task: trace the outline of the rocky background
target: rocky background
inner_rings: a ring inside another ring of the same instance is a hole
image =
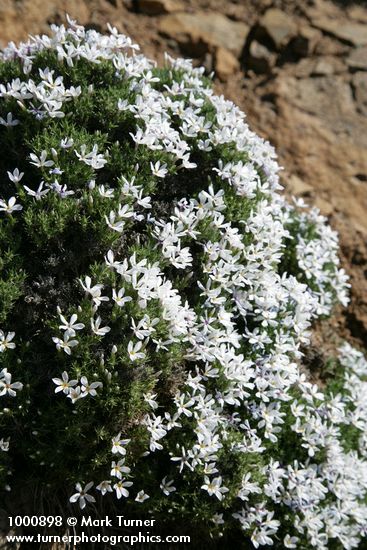
[[[140,44],[142,52],[161,63],[164,50],[172,55],[192,57],[197,64],[204,64],[208,73],[215,72],[214,84],[217,92],[236,102],[246,112],[250,126],[275,146],[284,169],[283,180],[287,193],[303,197],[308,203],[316,205],[340,234],[343,265],[349,274],[353,286],[351,303],[348,311],[338,311],[336,317],[319,323],[314,333],[312,346],[307,349],[305,361],[320,383],[326,358],[345,337],[356,345],[367,347],[367,22],[367,6],[365,2],[313,0],[24,0],[0,0],[0,45],[25,39],[29,33],[47,33],[49,23],[62,23],[66,12],[88,27],[104,31],[108,21]]]

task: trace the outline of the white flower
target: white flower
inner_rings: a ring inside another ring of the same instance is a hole
[[[283,542],[284,542],[285,549],[286,548],[291,548],[289,549],[297,548],[297,544],[299,540],[299,538],[294,536],[292,538],[290,535],[286,535]]]
[[[10,111],[7,115],[6,119],[0,117],[0,124],[1,124],[7,127],[12,127],[17,125],[21,122],[18,120],[13,118],[13,116],[11,112]]]
[[[113,491],[110,480],[105,480],[100,483],[100,484],[96,486],[96,489],[100,491],[103,496],[107,493],[109,492],[113,492]]]
[[[106,198],[113,198],[114,196],[114,189],[105,188],[105,186],[103,185],[99,185],[98,187],[98,191],[101,197]]]
[[[33,197],[37,200],[39,200],[44,196],[49,193],[50,189],[43,189],[44,184],[43,180],[39,185],[36,191],[35,191],[31,189],[25,185],[23,185],[23,187],[28,195]]]
[[[12,397],[16,396],[16,390],[22,390],[23,386],[22,382],[16,382],[12,383],[11,381],[12,377],[11,373],[7,372],[4,368],[0,373],[0,396],[8,395]]]
[[[85,397],[89,395],[93,397],[97,395],[96,389],[103,386],[102,382],[97,381],[95,382],[89,383],[87,378],[84,376],[82,376],[80,381],[81,383],[81,397]]]
[[[132,301],[132,297],[128,296],[124,296],[125,292],[125,288],[121,288],[117,293],[115,289],[112,290],[112,298],[119,307],[123,307],[125,303]]]
[[[203,489],[207,491],[209,495],[210,496],[214,495],[219,499],[217,500],[222,500],[225,493],[229,491],[230,490],[226,487],[222,486],[222,478],[223,477],[219,476],[210,480],[206,475],[204,478],[204,484],[200,487]]]
[[[242,481],[241,489],[239,491],[237,496],[242,500],[244,501],[248,501],[249,499],[249,495],[253,493],[261,494],[261,489],[258,484],[250,481],[251,477],[251,473],[248,473],[243,476]]]
[[[52,339],[56,345],[57,350],[63,350],[66,354],[71,355],[71,349],[79,344],[77,340],[70,340],[70,335],[66,332],[65,331],[63,340],[57,337],[52,337]]]
[[[179,468],[180,474],[185,466],[191,470],[193,470],[193,468],[191,464],[190,463],[190,459],[192,459],[192,452],[190,451],[186,451],[186,450],[182,445],[181,450],[181,456],[175,456],[171,457],[171,461],[180,463],[179,464]]]
[[[39,157],[33,153],[30,154],[31,163],[30,161],[30,163],[39,168],[46,167],[50,167],[54,165],[54,161],[50,160],[47,160],[47,151],[43,150],[41,153],[40,157]]]
[[[176,491],[176,488],[173,486],[174,480],[171,480],[167,481],[167,477],[164,477],[161,482],[160,487],[160,488],[165,495],[169,497],[170,493]]]
[[[150,163],[150,167],[153,175],[160,178],[164,178],[168,172],[167,165],[165,164],[161,165],[160,161],[157,161],[154,165],[151,161]]]
[[[87,152],[87,147],[84,143],[80,148],[80,152],[75,150],[75,153],[79,160],[92,167],[95,169],[102,169],[107,162],[107,160],[102,154],[98,153],[98,146],[95,144],[90,152]]]
[[[77,401],[82,397],[81,393],[81,389],[80,386],[75,386],[77,387],[71,387],[68,392],[67,397],[70,398],[70,399],[73,404]]]
[[[141,503],[150,498],[148,494],[147,494],[142,490],[138,492],[136,497],[135,500],[137,502]]]
[[[7,174],[10,181],[16,184],[20,182],[24,175],[24,172],[20,172],[18,168],[15,168],[13,172],[14,173],[7,171]]]
[[[68,149],[72,147],[74,143],[74,142],[73,138],[63,138],[60,142],[60,147],[63,149]]]
[[[102,301],[107,301],[110,299],[106,296],[102,296],[101,293],[103,286],[102,284],[97,284],[93,286],[92,287],[91,279],[88,275],[87,277],[86,275],[84,283],[80,278],[79,281],[86,293],[90,294],[96,306],[98,307],[101,305]]]
[[[19,211],[23,209],[24,208],[20,205],[16,203],[16,199],[14,196],[9,199],[7,203],[4,200],[0,199],[0,212],[2,211],[8,214],[10,214],[15,211]]]
[[[219,514],[217,513],[216,515],[215,513],[211,519],[211,521],[217,525],[220,525],[225,523],[223,517],[223,513]]]
[[[65,370],[62,374],[62,378],[53,378],[52,381],[56,384],[55,393],[57,393],[61,391],[65,394],[67,395],[70,391],[71,388],[75,386],[78,382],[77,380],[69,380],[69,376],[67,372]]]
[[[115,490],[117,499],[120,499],[123,495],[126,499],[129,495],[129,492],[127,488],[131,487],[134,483],[132,482],[127,481],[123,479],[112,485]]]
[[[122,459],[117,462],[113,461],[112,460],[110,476],[117,477],[117,478],[122,479],[123,475],[121,474],[129,474],[131,470],[130,468],[124,465],[124,459]]]
[[[126,455],[126,446],[130,441],[130,439],[121,439],[121,431],[117,436],[112,439],[112,452],[113,454],[117,454]]]
[[[117,232],[122,233],[124,229],[125,225],[125,221],[117,217],[116,213],[114,211],[110,211],[109,216],[105,215],[105,219],[108,226],[113,230]]]
[[[190,409],[194,404],[195,403],[194,399],[190,399],[187,395],[183,393],[184,394],[179,394],[175,396],[174,400],[177,408],[177,414],[178,416],[182,414],[183,414],[188,417],[192,417],[192,413]]]
[[[91,320],[91,326],[92,330],[96,335],[101,336],[105,336],[111,330],[109,326],[101,327],[100,326],[102,320],[100,316],[99,315],[95,321],[92,317]]]
[[[123,111],[125,110],[129,110],[130,106],[128,100],[124,100],[120,99],[119,98],[117,106],[119,110]]]
[[[148,403],[150,407],[154,410],[158,408],[158,404],[155,399],[157,396],[157,394],[147,393],[149,394],[144,394],[144,400]]]
[[[141,190],[136,198],[137,200],[137,204],[143,208],[147,209],[151,209],[152,208],[151,201],[151,197],[149,196],[143,197],[143,190]]]
[[[88,492],[92,487],[94,483],[90,482],[85,485],[84,490],[79,482],[76,484],[75,488],[77,492],[70,497],[69,502],[74,503],[79,502],[79,505],[82,510],[86,507],[87,503],[92,503],[96,502],[95,498],[92,496],[88,494]]]
[[[14,342],[12,342],[13,339],[15,335],[15,332],[10,332],[6,334],[1,330],[0,331],[0,353],[4,352],[7,349],[14,349],[16,346]]]
[[[49,184],[50,188],[51,189],[55,191],[60,197],[64,199],[75,194],[76,193],[72,190],[68,190],[67,185],[60,185],[56,179],[53,183]]]
[[[74,331],[81,330],[86,326],[82,323],[76,323],[78,317],[77,317],[76,313],[71,316],[69,321],[67,321],[65,317],[60,313],[59,312],[59,316],[62,323],[59,327],[60,329],[65,331],[70,337],[74,337],[77,333]]]
[[[0,441],[0,450],[4,452],[7,452],[9,449],[9,441],[4,439],[5,438],[1,438]]]
[[[119,218],[127,218],[125,219],[131,218],[134,216],[134,212],[130,205],[126,204],[124,205],[120,205],[119,207],[118,214]]]
[[[147,355],[145,353],[140,351],[142,347],[142,342],[140,341],[135,344],[131,341],[129,341],[128,346],[128,353],[131,361],[135,361],[140,359],[144,359]]]
[[[118,271],[121,265],[121,262],[116,260],[115,259],[114,254],[112,250],[109,250],[107,253],[104,258],[106,264],[110,269]]]

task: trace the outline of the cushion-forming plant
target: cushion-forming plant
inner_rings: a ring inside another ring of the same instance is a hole
[[[202,68],[193,68],[190,61],[168,57],[163,68],[138,53],[139,47],[111,26],[106,36],[68,20],[68,26],[51,26],[51,36],[36,36],[21,45],[9,44],[0,55],[0,479],[5,502],[22,497],[36,492],[39,506],[51,510],[111,502],[117,509],[201,526],[215,538],[230,530],[251,547],[273,544],[276,548],[355,548],[367,531],[367,385],[367,364],[362,354],[345,343],[334,363],[334,378],[321,388],[310,382],[300,367],[313,320],[330,314],[335,302],[348,303],[348,281],[339,265],[337,236],[316,209],[307,210],[301,200],[288,204],[281,193],[275,149],[249,129],[243,113],[231,102],[214,94]]]

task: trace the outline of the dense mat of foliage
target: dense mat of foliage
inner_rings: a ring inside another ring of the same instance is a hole
[[[136,52],[139,48],[112,28],[107,37],[69,21],[68,27],[53,27],[51,36],[34,37],[26,44],[7,46],[0,58],[0,423],[0,474],[4,500],[36,491],[44,509],[115,505],[120,511],[183,520],[218,537],[222,532],[238,530],[238,546],[274,545],[278,548],[354,548],[367,530],[367,435],[366,362],[361,354],[345,345],[335,363],[336,379],[322,390],[300,373],[301,346],[307,345],[312,320],[330,313],[335,302],[347,303],[347,278],[338,265],[337,237],[317,210],[306,211],[300,200],[291,206],[281,197],[276,156],[272,147],[248,129],[243,113],[232,103],[214,95],[201,69],[193,68],[189,61],[167,58],[163,69]]]

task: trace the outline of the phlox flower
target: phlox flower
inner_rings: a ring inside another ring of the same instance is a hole
[[[120,288],[117,293],[115,288],[112,291],[112,298],[119,307],[123,307],[125,303],[132,301],[132,297],[128,296],[125,296],[125,288]]]
[[[143,360],[146,356],[145,352],[140,351],[142,347],[142,342],[140,341],[135,344],[131,341],[129,341],[127,350],[131,361],[135,361],[140,359]]]
[[[15,332],[4,333],[1,329],[0,331],[0,353],[2,353],[7,349],[14,349],[17,345],[12,341],[15,335]]]
[[[86,326],[82,323],[76,323],[78,317],[77,317],[76,313],[71,316],[69,321],[67,321],[65,317],[59,311],[59,316],[62,323],[59,327],[62,330],[71,337],[75,336],[77,330],[81,330]]]
[[[66,354],[71,355],[71,352],[72,348],[78,345],[78,341],[74,339],[75,340],[70,340],[70,336],[66,331],[64,334],[63,340],[57,337],[52,337],[52,339],[56,345],[57,350],[63,350]]]
[[[113,492],[113,491],[110,480],[104,480],[96,486],[96,489],[100,491],[102,495],[103,496],[109,492]]]
[[[113,485],[113,487],[115,490],[117,499],[121,499],[123,497],[128,498],[129,494],[128,488],[132,486],[133,482],[122,479]]]
[[[53,378],[52,381],[56,384],[55,393],[62,392],[67,395],[70,391],[71,388],[75,386],[79,382],[76,380],[69,380],[69,376],[67,372],[65,370],[62,374],[62,378]]]
[[[142,490],[138,492],[136,497],[135,500],[137,502],[142,503],[146,500],[150,498],[151,497]]]
[[[124,473],[125,474],[129,474],[131,470],[130,468],[124,465],[124,459],[122,459],[117,462],[113,461],[112,462],[110,475],[119,479],[122,479]]]
[[[176,491],[176,488],[173,486],[174,480],[167,480],[167,477],[164,477],[161,482],[160,487],[160,488],[165,495],[169,497],[170,493]]]
[[[13,116],[11,112],[10,111],[7,115],[6,119],[0,117],[0,124],[5,126],[9,128],[12,127],[16,126],[21,123],[20,122],[18,119],[13,118]]]
[[[91,318],[91,326],[93,333],[97,335],[98,336],[105,336],[112,329],[108,326],[102,327],[100,326],[102,321],[101,317],[99,316],[95,319]]]
[[[16,199],[13,195],[7,202],[1,199],[0,200],[0,212],[4,212],[8,214],[10,214],[16,211],[19,211],[23,209],[21,205],[16,203]]]
[[[10,395],[10,397],[16,397],[16,390],[22,390],[23,386],[22,382],[11,382],[12,378],[12,374],[8,372],[4,368],[0,373],[0,396]]]
[[[85,397],[88,395],[94,397],[98,394],[97,393],[96,389],[101,387],[103,386],[102,382],[98,381],[93,382],[89,383],[87,378],[84,376],[82,376],[80,381],[81,385],[81,392],[80,397]]]
[[[153,175],[160,178],[164,178],[168,172],[167,168],[167,164],[163,164],[161,165],[160,161],[157,161],[154,165],[151,161],[150,163],[150,167]]]
[[[87,276],[86,275],[84,283],[80,278],[79,281],[80,283],[85,292],[91,296],[93,301],[97,307],[99,307],[103,301],[107,301],[110,299],[106,296],[102,296],[101,293],[103,286],[102,284],[97,284],[92,286],[91,277]]]
[[[18,168],[15,168],[13,172],[7,171],[7,173],[9,180],[15,184],[19,183],[23,177],[24,176],[24,172],[20,172]]]
[[[201,487],[202,489],[207,491],[209,495],[210,496],[214,495],[219,499],[217,500],[222,500],[225,493],[229,491],[228,487],[222,486],[222,478],[223,477],[219,476],[210,480],[207,475],[204,478],[204,483]]]
[[[72,504],[73,503],[79,502],[80,509],[84,509],[88,503],[92,503],[96,502],[95,498],[91,495],[87,494],[94,484],[93,482],[90,482],[85,485],[84,490],[79,482],[76,484],[75,488],[77,492],[70,497],[69,500]]]
[[[121,439],[121,431],[117,436],[112,439],[112,452],[113,454],[117,454],[126,455],[126,446],[130,441],[130,439]]]

